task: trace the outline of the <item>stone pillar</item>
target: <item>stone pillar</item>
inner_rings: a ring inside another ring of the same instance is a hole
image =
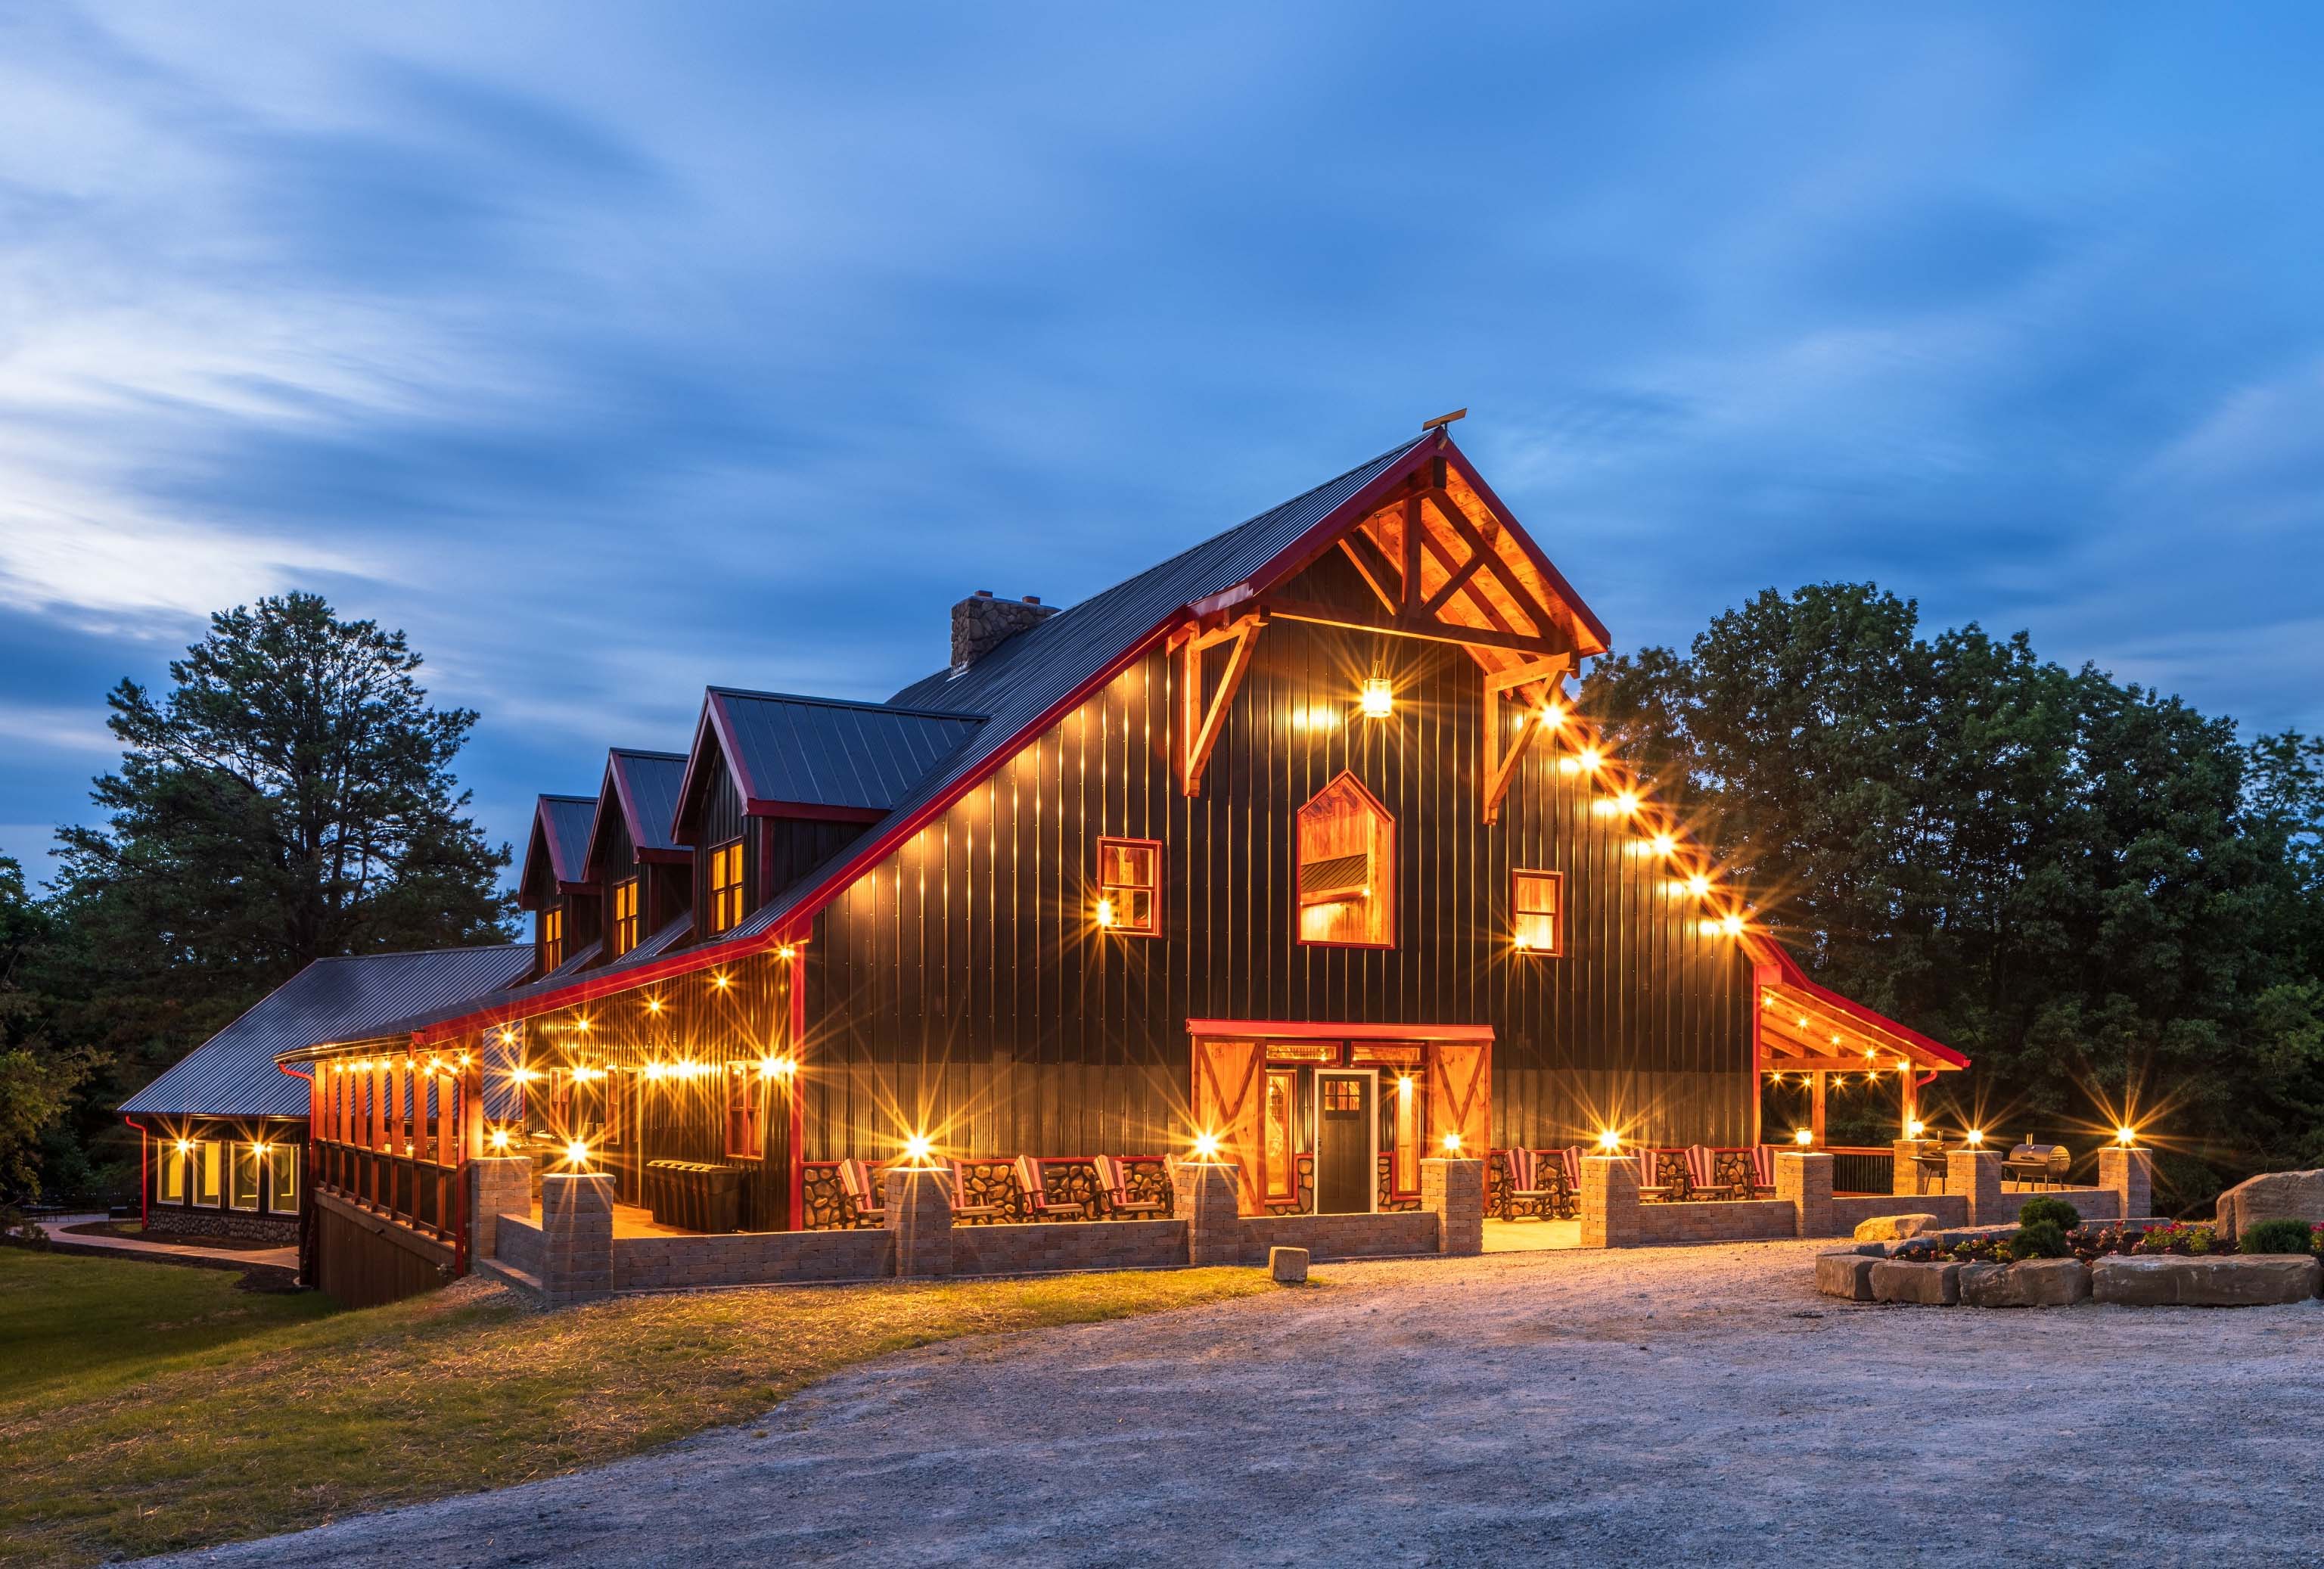
[[[1830,1236],[1835,1232],[1832,1156],[1821,1151],[1779,1151],[1775,1158],[1775,1197],[1794,1205],[1795,1235],[1803,1238]]]
[[[1931,1183],[1941,1186],[1941,1179],[1933,1172],[1919,1164],[1917,1157],[1940,1152],[1941,1141],[1923,1139],[1898,1139],[1892,1143],[1892,1194],[1898,1196],[1915,1196],[1932,1191]]]
[[[885,1225],[895,1233],[895,1268],[899,1278],[925,1278],[949,1276],[953,1271],[951,1172],[943,1169],[901,1167],[889,1169],[884,1176]]]
[[[1947,1153],[1946,1193],[1963,1196],[1967,1201],[1967,1223],[1973,1226],[2000,1225],[2014,1218],[2014,1212],[2005,1214],[2002,1187],[2001,1156],[1997,1151],[1980,1149],[1956,1149]]]
[[[543,1260],[541,1279],[543,1299],[552,1306],[610,1296],[613,1288],[613,1217],[614,1178],[609,1174],[549,1173],[542,1180]]]
[[[1439,1250],[1442,1253],[1472,1255],[1481,1253],[1486,1184],[1483,1161],[1475,1158],[1425,1158],[1421,1161],[1421,1207],[1436,1214],[1439,1223]]]
[[[2115,1192],[2120,1198],[2122,1209],[2121,1218],[2126,1221],[2152,1215],[2153,1152],[2144,1149],[2110,1146],[2098,1151],[2098,1186]]]
[[[497,1219],[503,1214],[529,1214],[531,1205],[532,1160],[529,1156],[481,1158],[470,1160],[467,1166],[468,1262],[472,1269],[475,1260],[497,1257]]]
[[[1591,1157],[1582,1158],[1581,1246],[1606,1248],[1636,1245],[1640,1234],[1637,1158],[1634,1156]]]
[[[1238,1201],[1238,1171],[1235,1167],[1217,1162],[1177,1161],[1170,1167],[1174,1203],[1173,1214],[1186,1223],[1189,1262],[1195,1266],[1240,1264],[1245,1261],[1245,1235]]]

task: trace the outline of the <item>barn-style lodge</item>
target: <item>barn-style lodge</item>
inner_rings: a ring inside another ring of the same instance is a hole
[[[1582,1242],[1796,1233],[1849,1214],[1820,1158],[1827,1075],[1886,1075],[1909,1136],[1919,1089],[1961,1057],[1807,979],[1672,810],[1643,788],[1572,701],[1580,663],[1609,649],[1605,627],[1437,421],[1406,443],[1069,608],[978,592],[952,608],[948,662],[882,702],[712,687],[683,751],[610,750],[594,792],[540,796],[521,868],[532,940],[513,964],[453,964],[394,1018],[355,1007],[235,1061],[300,1094],[296,1191],[307,1278],[353,1303],[386,1300],[482,1268],[558,1299],[631,1288],[1202,1261],[1293,1241],[1325,1257],[1465,1250],[1481,1222],[1576,1223]],[[147,1107],[150,1211],[182,1204],[195,1099]],[[1807,1124],[1762,1131],[1766,1075],[1801,1075],[1814,1092]]]

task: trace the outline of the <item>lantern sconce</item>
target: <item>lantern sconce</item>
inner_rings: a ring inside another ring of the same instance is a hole
[[[1360,691],[1360,712],[1368,720],[1388,717],[1393,712],[1393,688],[1388,678],[1383,675],[1374,675],[1364,679]]]
[[[1801,1148],[1808,1148],[1813,1144],[1813,1133],[1811,1128],[1802,1127],[1794,1131],[1794,1142]]]
[[[1115,907],[1111,898],[1101,898],[1095,903],[1095,922],[1100,928],[1110,929],[1115,926],[1116,920]]]

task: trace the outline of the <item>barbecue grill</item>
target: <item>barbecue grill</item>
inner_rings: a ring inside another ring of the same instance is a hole
[[[2062,1185],[2070,1167],[2070,1152],[2063,1145],[2022,1143],[2014,1146],[2002,1164],[2005,1176],[2014,1177],[2023,1184]]]

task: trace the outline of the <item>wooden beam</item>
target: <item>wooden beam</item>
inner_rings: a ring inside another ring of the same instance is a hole
[[[1181,686],[1178,732],[1180,788],[1184,796],[1199,796],[1202,773],[1221,732],[1231,700],[1252,660],[1257,634],[1266,623],[1268,612],[1261,609],[1227,626],[1187,640],[1181,651]],[[1207,648],[1221,642],[1231,642],[1227,666],[1217,692],[1205,703],[1203,692],[1203,656]]]
[[[1811,1102],[1812,1148],[1821,1149],[1826,1147],[1826,1119],[1827,1079],[1824,1072],[1817,1071],[1811,1075]]]
[[[1402,568],[1401,596],[1404,617],[1410,618],[1416,615],[1421,604],[1419,556],[1422,530],[1422,495],[1415,491],[1405,501],[1401,544]]]
[[[1363,620],[1351,612],[1299,600],[1270,595],[1260,604],[1274,617],[1337,627],[1355,631],[1415,638],[1476,648],[1489,648],[1540,656],[1556,651],[1547,640],[1508,632],[1474,628],[1440,621],[1419,623],[1380,623]]]
[[[1517,726],[1513,736],[1508,736],[1503,723],[1504,695],[1512,688],[1558,678],[1570,658],[1559,654],[1502,671],[1487,671],[1483,682],[1483,795],[1481,822],[1494,825],[1515,770],[1539,726],[1531,721],[1530,710],[1526,711],[1526,722]]]
[[[1430,490],[1428,499],[1471,550],[1499,562],[1499,554],[1447,491],[1440,487]],[[1560,626],[1556,616],[1519,580],[1504,571],[1495,577],[1546,637]]]
[[[1398,608],[1398,598],[1388,590],[1386,558],[1361,531],[1360,526],[1340,538],[1339,546],[1388,613],[1394,615]]]
[[[1480,554],[1473,553],[1421,607],[1421,614],[1433,618],[1486,565],[1486,558]]]

